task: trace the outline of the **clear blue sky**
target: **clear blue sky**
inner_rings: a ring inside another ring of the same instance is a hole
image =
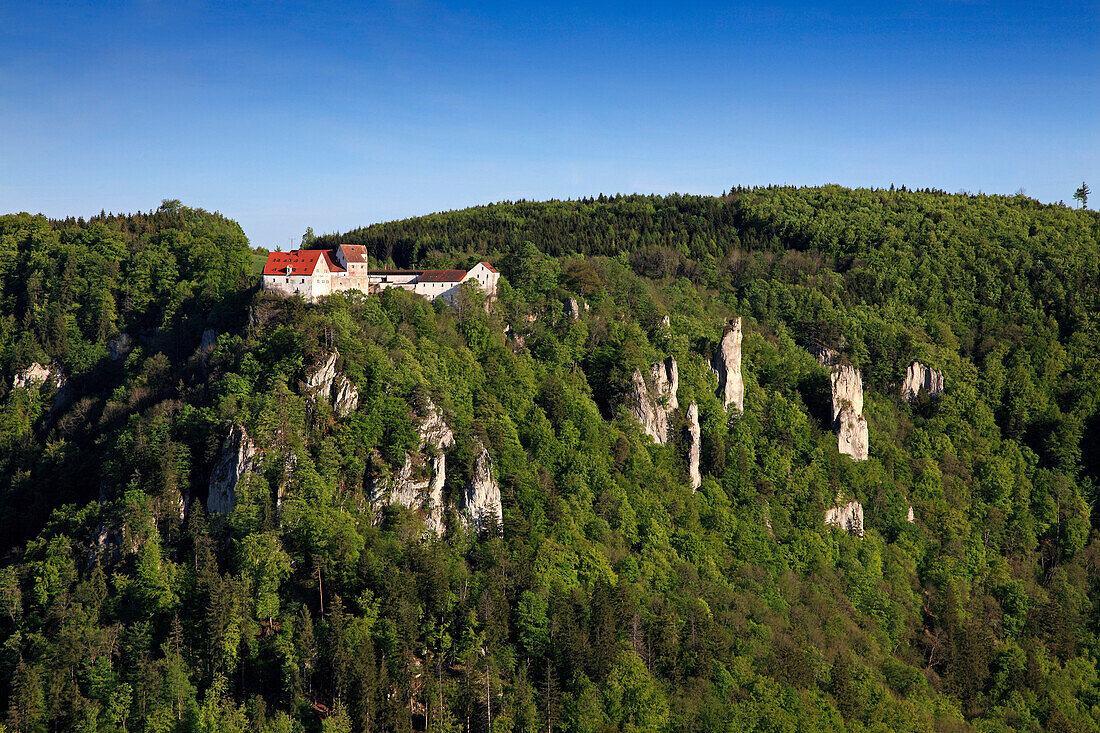
[[[1020,188],[1043,201],[1071,200],[1074,189],[1087,179],[1100,202],[1100,2],[1051,3],[990,0],[813,3],[488,3],[475,5],[411,0],[372,4],[267,2],[0,2],[0,212],[26,210],[57,216],[155,208],[164,197],[219,211],[240,221],[254,245],[288,247],[310,225],[318,233],[502,199],[561,198],[620,192],[718,193],[735,184],[904,185],[1012,194]]]

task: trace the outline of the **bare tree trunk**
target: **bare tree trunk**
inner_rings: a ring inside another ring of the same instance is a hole
[[[488,663],[486,666],[486,693],[487,713],[488,731],[491,733],[491,717],[492,719],[491,710],[490,685],[490,677]]]

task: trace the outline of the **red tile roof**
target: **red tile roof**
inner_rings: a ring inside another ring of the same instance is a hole
[[[483,261],[479,263],[484,266],[489,270],[494,273],[495,273],[499,272],[489,263]]]
[[[351,263],[366,263],[367,261],[365,246],[361,245],[350,245],[344,244],[339,246],[344,255],[346,262]]]
[[[343,273],[347,271],[338,264],[333,253],[327,250],[324,250],[324,258],[330,271],[338,273]]]
[[[289,252],[270,252],[263,271],[263,275],[285,275],[290,274],[302,276],[307,275],[312,275],[318,260],[326,251],[322,250],[296,250]],[[291,268],[289,273],[287,267]]]
[[[425,270],[418,279],[418,282],[459,282],[463,280],[468,273],[463,270]]]

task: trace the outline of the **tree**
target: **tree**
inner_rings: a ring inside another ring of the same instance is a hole
[[[1074,199],[1079,201],[1082,208],[1088,205],[1087,204],[1088,196],[1092,193],[1086,182],[1082,182],[1081,186],[1074,192]]]

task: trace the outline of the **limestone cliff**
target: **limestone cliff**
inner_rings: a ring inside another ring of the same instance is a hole
[[[833,419],[836,420],[845,406],[850,407],[856,415],[862,415],[864,398],[861,374],[857,369],[849,365],[833,366],[831,375]]]
[[[845,407],[837,418],[838,451],[842,454],[851,456],[855,460],[860,461],[867,460],[869,456],[869,438],[867,421],[862,415],[856,414],[851,407]]]
[[[127,333],[123,332],[109,339],[107,343],[109,358],[114,361],[118,361],[130,353],[133,349],[135,344],[133,338]]]
[[[922,388],[932,397],[942,394],[944,388],[944,377],[942,371],[932,369],[915,360],[909,367],[901,391],[902,398],[908,401],[914,401]]]
[[[631,413],[641,425],[645,433],[649,435],[659,444],[667,443],[669,439],[670,416],[678,407],[677,393],[679,380],[677,364],[671,356],[666,359],[653,365],[651,369],[652,389],[648,387],[640,371],[636,370],[632,376],[633,389],[630,399]]]
[[[685,429],[685,438],[688,444],[688,453],[689,460],[688,470],[689,480],[694,494],[701,484],[700,460],[701,454],[701,430],[699,422],[699,411],[696,402],[691,402],[687,411],[687,418],[688,424]]]
[[[487,449],[482,445],[474,463],[473,470],[463,496],[463,521],[466,526],[473,526],[478,533],[483,532],[494,523],[502,523],[502,509],[500,488],[493,475],[492,461]]]
[[[252,471],[258,462],[258,452],[243,426],[233,423],[223,444],[221,453],[211,473],[207,503],[207,510],[212,513],[230,514],[236,505],[237,487],[240,481],[248,472]]]
[[[569,319],[575,321],[580,318],[580,306],[577,300],[573,297],[569,297],[564,300],[564,313]]]
[[[352,383],[343,376],[339,375],[333,384],[331,393],[334,410],[339,417],[345,417],[353,412],[357,409],[359,397],[357,390]]]
[[[846,504],[828,509],[825,513],[825,524],[836,527],[860,538],[864,538],[864,510],[861,504],[855,500]]]
[[[444,420],[442,412],[428,399],[422,414],[417,418],[419,441],[418,451],[407,453],[401,469],[393,476],[381,476],[372,481],[371,502],[377,507],[391,503],[398,503],[422,514],[427,529],[439,535],[444,529],[443,514],[443,489],[446,479],[446,450],[454,446],[454,434]]]
[[[56,388],[49,418],[51,422],[58,412],[69,406],[74,398],[75,391],[58,365],[48,366],[38,363],[33,363],[13,376],[13,388],[36,390],[46,383]]]
[[[739,413],[744,412],[744,387],[741,368],[742,321],[739,317],[734,319],[726,330],[711,361],[711,366],[718,378],[718,393],[724,408],[734,405]]]
[[[838,437],[838,449],[841,454],[849,455],[855,460],[867,460],[869,440],[867,421],[862,414],[864,400],[861,373],[851,365],[833,365],[831,369],[832,397],[833,418]]]
[[[48,366],[35,362],[14,375],[12,388],[35,389],[46,383],[50,383],[60,390],[66,385],[66,380],[60,368]]]
[[[345,417],[358,408],[358,391],[348,379],[337,371],[336,365],[339,354],[336,350],[314,371],[301,383],[301,391],[306,395],[325,398],[331,403],[336,414],[340,417]]]

